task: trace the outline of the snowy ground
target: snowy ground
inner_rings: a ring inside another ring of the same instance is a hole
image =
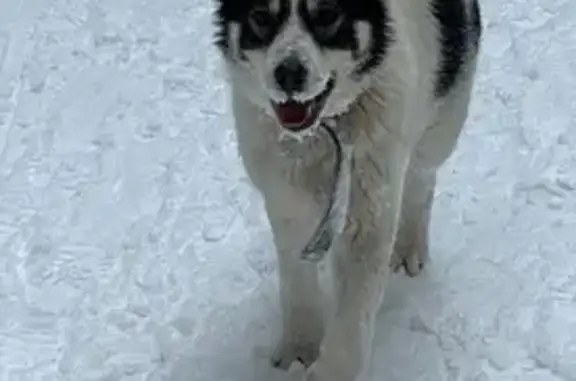
[[[274,254],[258,197],[248,185],[236,154],[226,93],[217,54],[211,45],[209,0],[1,0],[0,5],[0,381],[276,381],[284,378],[268,367],[268,355],[277,331]],[[468,128],[458,150],[444,170],[434,213],[432,266],[416,280],[396,277],[380,314],[371,381],[576,381],[576,124],[576,2],[569,0],[484,0],[486,34],[478,84]]]

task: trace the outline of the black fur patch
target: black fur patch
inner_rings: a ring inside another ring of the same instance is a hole
[[[364,74],[370,71],[380,65],[393,38],[393,32],[390,26],[390,21],[388,11],[384,6],[384,2],[376,0],[366,0],[360,1],[350,0],[341,0],[345,3],[345,9],[352,14],[355,20],[368,22],[372,26],[371,43],[368,49],[368,56],[364,62],[357,69],[357,74]]]
[[[357,74],[364,74],[370,71],[379,65],[382,61],[391,40],[392,32],[389,26],[389,15],[383,1],[377,0],[333,0],[341,11],[344,18],[337,31],[330,35],[324,35],[315,28],[315,21],[313,16],[307,10],[304,2],[300,3],[299,12],[305,24],[321,48],[330,49],[350,50],[355,53],[359,49],[354,29],[354,23],[360,21],[368,22],[371,26],[371,41],[368,50],[368,56],[359,66],[356,70]]]
[[[328,35],[321,33],[317,27],[313,16],[308,12],[305,0],[300,0],[297,11],[305,25],[321,49],[348,50],[356,54],[359,48],[353,25],[357,21],[365,21],[371,25],[372,34],[367,56],[359,65],[356,71],[357,74],[366,74],[379,65],[382,61],[391,40],[392,32],[389,26],[389,16],[383,0],[332,0],[342,12],[343,20],[339,27],[335,32]],[[264,39],[257,35],[250,26],[247,20],[251,10],[258,6],[264,6],[268,5],[268,0],[217,0],[218,6],[216,13],[216,45],[225,52],[228,50],[229,36],[228,22],[233,21],[238,22],[241,28],[240,49],[257,49],[264,48],[270,44],[290,14],[290,6],[291,0],[281,0],[281,11],[274,26]]]
[[[257,34],[250,25],[248,19],[251,12],[257,7],[267,9],[269,2],[268,0],[218,0],[218,5],[215,16],[216,32],[216,45],[224,52],[228,51],[229,47],[229,22],[237,22],[240,26],[240,49],[259,49],[268,46],[271,42],[289,16],[289,0],[281,0],[280,12],[276,15],[270,12],[270,15],[274,18],[274,22],[270,24],[270,27],[264,35]]]
[[[471,6],[472,6],[471,14],[472,36],[473,42],[477,49],[479,48],[481,36],[482,36],[482,28],[483,30],[482,22],[482,18],[479,4],[479,0],[474,0]]]
[[[432,5],[433,13],[437,20],[439,27],[441,41],[441,59],[438,71],[438,77],[435,86],[435,92],[438,97],[445,96],[452,88],[455,84],[465,64],[465,60],[471,49],[477,49],[481,26],[479,7],[477,1],[474,1],[470,18],[468,15],[464,0],[433,0]]]

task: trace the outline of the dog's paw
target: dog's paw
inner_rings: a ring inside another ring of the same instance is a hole
[[[306,367],[301,362],[297,361],[296,361],[292,363],[287,371],[289,378],[289,380],[297,381],[301,381],[305,379],[306,373]]]
[[[406,274],[411,277],[414,277],[420,274],[424,269],[426,265],[427,261],[427,255],[423,255],[418,252],[413,252],[405,257],[402,263]]]
[[[271,360],[274,367],[287,370],[291,367],[293,363],[300,363],[306,368],[317,360],[319,353],[319,342],[307,341],[292,341],[282,340],[277,347],[274,352]]]
[[[428,249],[416,244],[415,245],[397,246],[391,259],[391,267],[396,274],[403,267],[407,276],[414,277],[420,274],[424,269],[429,260]]]
[[[319,359],[308,367],[302,380],[303,381],[356,381],[360,372],[360,366],[347,356],[334,358],[329,355],[321,355]]]

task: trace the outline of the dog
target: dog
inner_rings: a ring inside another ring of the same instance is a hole
[[[428,260],[428,230],[438,169],[452,153],[467,118],[481,45],[482,23],[478,0],[215,0],[215,44],[221,53],[228,77],[239,154],[250,180],[262,195],[277,252],[283,332],[272,358],[276,366],[286,368],[300,362],[305,369],[304,379],[310,381],[354,381],[359,379],[370,358],[375,319],[380,307],[387,282],[393,272],[403,268],[409,277],[419,274]],[[328,122],[347,148],[344,181],[346,202],[338,207],[343,211],[341,227],[334,235],[330,248],[334,285],[331,308],[324,308],[318,263],[302,259],[301,252],[326,207],[327,184],[331,181],[334,151],[319,127]]]

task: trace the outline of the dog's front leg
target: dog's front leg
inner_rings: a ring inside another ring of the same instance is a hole
[[[272,359],[275,366],[286,369],[296,360],[308,366],[317,359],[321,340],[324,332],[323,307],[318,277],[318,264],[302,261],[299,256],[299,252],[310,235],[321,209],[318,204],[314,202],[309,192],[286,182],[282,186],[274,187],[275,191],[265,194],[267,212],[273,232],[278,261],[279,286],[282,317],[282,335]]]
[[[389,272],[389,263],[392,254],[400,209],[402,188],[409,155],[406,148],[400,143],[390,140],[378,144],[378,149],[374,149],[376,144],[367,138],[359,142],[360,148],[354,155],[348,219],[336,254],[337,297],[338,304],[333,315],[329,321],[318,359],[307,371],[306,381],[355,381],[361,373],[370,357],[375,318],[380,306]]]

